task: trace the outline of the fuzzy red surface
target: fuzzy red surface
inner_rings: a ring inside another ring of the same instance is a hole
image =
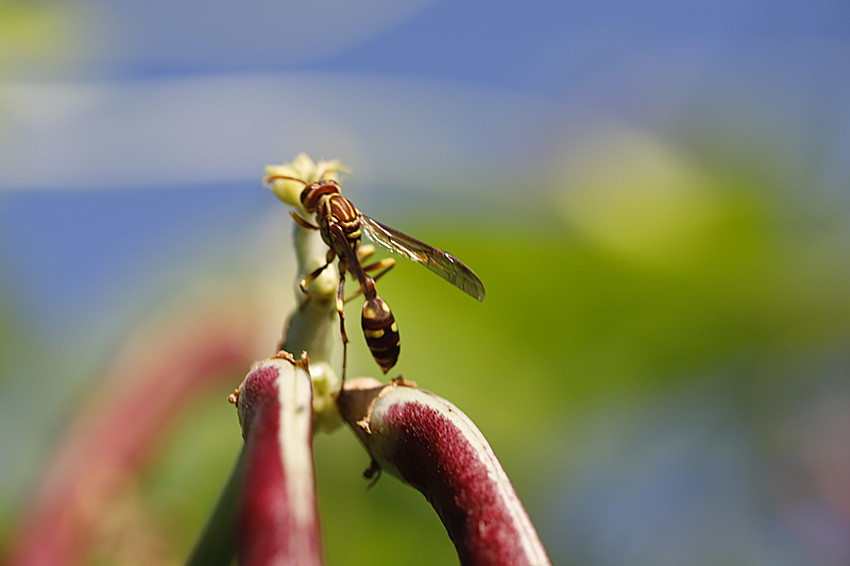
[[[274,564],[322,564],[317,516],[299,521],[294,512],[294,495],[287,489],[294,484],[287,481],[280,437],[288,431],[281,431],[281,405],[278,395],[280,384],[278,367],[268,365],[261,365],[252,370],[243,385],[240,395],[240,403],[247,403],[246,420],[243,424],[246,441],[242,489],[237,515],[237,545],[240,564],[247,566]],[[307,484],[295,483],[299,488],[315,490],[311,477]],[[295,446],[311,452],[310,444],[299,445],[296,441]],[[307,456],[312,462],[312,452]]]
[[[418,403],[400,403],[392,406],[387,412],[385,424],[399,438],[394,453],[387,456],[395,463],[402,478],[423,493],[436,510],[456,546],[461,563],[465,565],[498,565],[513,566],[528,564],[527,557],[519,542],[520,538],[512,516],[479,454],[453,422],[434,409]]]

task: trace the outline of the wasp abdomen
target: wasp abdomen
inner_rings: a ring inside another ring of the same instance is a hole
[[[363,330],[367,344],[375,360],[386,374],[397,362],[400,351],[400,339],[397,326],[390,308],[381,298],[377,296],[366,301],[363,308],[361,320]]]

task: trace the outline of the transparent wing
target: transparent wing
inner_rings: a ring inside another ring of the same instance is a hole
[[[370,239],[392,252],[422,265],[481,302],[485,296],[485,289],[483,283],[472,270],[452,255],[387,226],[367,216],[361,214],[361,225]]]

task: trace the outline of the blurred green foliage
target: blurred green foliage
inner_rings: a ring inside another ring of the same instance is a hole
[[[30,73],[39,68],[43,69],[45,65],[56,65],[67,61],[85,47],[78,15],[66,3],[54,0],[38,2],[23,0],[0,0],[0,76],[5,72],[17,72]]]
[[[452,209],[437,201],[431,211],[378,211],[374,216],[433,245],[444,247],[469,264],[485,282],[488,297],[481,305],[412,263],[402,261],[377,287],[393,308],[402,335],[402,359],[393,371],[450,400],[472,417],[492,443],[547,544],[553,544],[553,490],[569,490],[568,476],[560,471],[582,461],[588,447],[584,425],[619,416],[624,406],[638,406],[695,383],[712,381],[712,389],[738,399],[742,426],[772,428],[763,420],[777,417],[770,403],[816,381],[805,367],[845,344],[850,331],[847,245],[822,221],[824,212],[781,193],[768,173],[687,163],[671,152],[630,147],[610,155],[606,165],[547,182],[555,189],[516,195],[507,207],[487,201],[486,189],[472,186],[484,210]],[[385,475],[370,491],[361,475],[369,460],[349,430],[316,437],[315,451],[324,543],[329,564],[419,564],[454,563],[454,550],[437,518],[421,495]],[[225,402],[226,391],[203,398],[181,418],[159,456],[144,473],[138,500],[152,515],[156,531],[172,541],[167,552],[179,558],[187,554],[226,476],[240,444],[235,412]],[[352,375],[379,375],[356,328],[360,304],[349,304]]]
[[[624,408],[651,405],[677,391],[706,383],[709,391],[734,400],[735,413],[723,418],[746,428],[735,433],[764,443],[741,468],[755,466],[785,441],[775,435],[788,423],[776,422],[798,390],[816,386],[821,377],[802,368],[841,349],[850,333],[847,248],[818,210],[780,192],[767,171],[684,166],[667,155],[661,160],[676,171],[620,161],[575,184],[517,201],[509,214],[467,215],[468,210],[430,210],[441,226],[454,225],[453,231],[429,229],[429,211],[392,223],[434,245],[444,245],[474,268],[487,286],[487,299],[480,305],[406,261],[379,283],[379,293],[392,305],[402,334],[402,353],[397,372],[455,402],[473,417],[491,441],[538,525],[556,490],[569,490],[568,475],[557,472],[582,461],[587,445],[586,423],[607,419],[617,424]],[[423,500],[397,493],[396,481],[386,478],[360,501],[356,486],[342,479],[350,465],[319,461],[322,490],[344,489],[323,500],[325,517],[347,516],[340,526],[326,518],[331,564],[368,550],[385,548],[387,540],[366,542],[371,533],[390,527],[396,540],[416,539],[404,554],[406,564],[452,562],[445,537]],[[355,336],[353,373],[377,374]],[[357,514],[393,493],[375,519]],[[728,405],[706,396],[704,410],[729,411]],[[389,565],[400,557],[374,554],[368,560]],[[751,486],[754,501],[762,496],[759,484]],[[567,527],[549,524],[544,532],[555,533]],[[671,420],[667,425],[673,431],[682,424]],[[325,456],[321,437],[316,451]]]

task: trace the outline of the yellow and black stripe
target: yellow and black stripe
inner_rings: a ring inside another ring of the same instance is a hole
[[[376,296],[365,302],[362,313],[361,322],[367,344],[374,358],[385,374],[397,363],[400,352],[400,338],[397,325],[389,306],[380,297]]]

